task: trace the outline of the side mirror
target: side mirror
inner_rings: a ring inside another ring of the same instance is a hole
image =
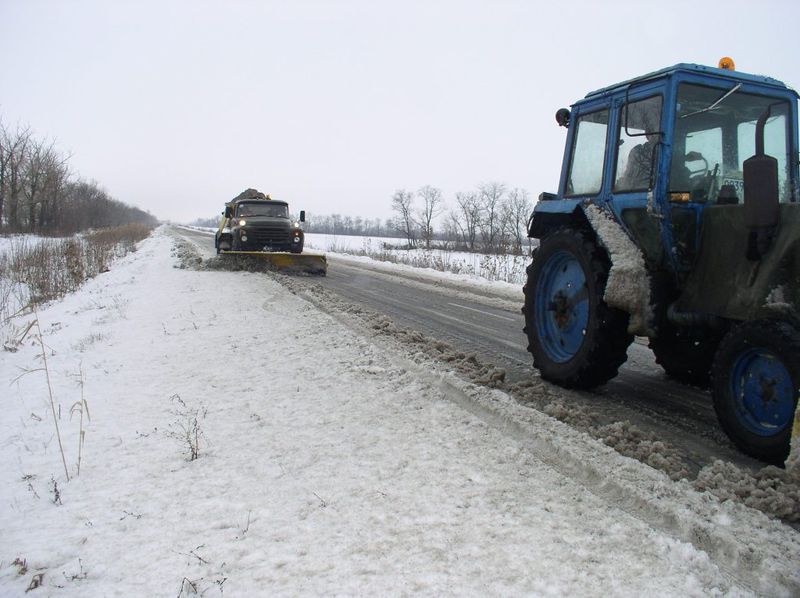
[[[747,260],[757,261],[769,250],[775,230],[779,224],[780,216],[778,172],[777,159],[764,153],[764,127],[770,113],[770,107],[760,117],[756,126],[755,155],[744,161],[743,166],[744,210],[745,223],[749,231],[747,251]]]
[[[299,218],[300,222],[305,222],[305,211],[303,210],[300,211],[300,216]]]
[[[232,218],[233,216],[233,212],[232,208],[228,207],[226,207],[224,213],[223,211],[223,215],[227,218]]]
[[[557,122],[559,126],[568,127],[570,119],[571,114],[569,110],[565,108],[560,108],[556,113],[555,117]]]

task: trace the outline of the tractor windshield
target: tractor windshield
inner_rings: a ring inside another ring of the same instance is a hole
[[[775,158],[778,162],[779,196],[781,202],[791,201],[791,187],[788,166],[789,107],[787,102],[773,98],[738,92],[738,87],[729,90],[682,83],[678,90],[673,148],[669,187],[670,192],[689,193],[691,201],[729,203],[742,203],[744,189],[742,173],[744,161],[754,155],[756,124],[759,117],[769,108],[770,114],[765,127],[765,153]]]
[[[288,208],[285,204],[273,203],[262,201],[263,202],[243,203],[239,204],[237,211],[237,217],[247,217],[260,216],[273,217],[288,218]]]

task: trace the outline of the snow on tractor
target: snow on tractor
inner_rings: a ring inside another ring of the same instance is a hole
[[[223,256],[237,256],[243,259],[255,259],[264,260],[276,269],[325,275],[327,270],[327,262],[324,254],[304,251],[304,233],[300,225],[305,219],[305,212],[301,210],[299,221],[293,221],[290,217],[288,203],[276,200],[254,189],[247,189],[225,205],[219,227],[215,235],[215,245],[217,253]]]
[[[798,175],[798,94],[776,79],[736,72],[731,59],[722,59],[718,68],[683,63],[596,91],[555,115],[558,123],[568,129],[558,194],[542,193],[528,223],[528,235],[541,241],[528,269],[523,312],[530,353],[543,378],[569,388],[592,388],[615,377],[635,336],[646,336],[658,362],[670,376],[688,383],[711,385],[714,407],[723,430],[742,451],[767,462],[783,463],[792,448],[792,460],[798,459],[799,429],[796,413],[800,383],[800,179]]]

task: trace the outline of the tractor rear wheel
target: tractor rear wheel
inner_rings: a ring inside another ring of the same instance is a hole
[[[789,452],[791,432],[800,386],[800,331],[788,322],[773,320],[758,320],[737,325],[723,339],[713,362],[712,377],[714,407],[721,426],[731,439],[743,452],[770,463],[782,464]]]
[[[627,357],[626,352],[634,337],[627,332],[628,313],[610,307],[602,300],[610,268],[609,257],[588,232],[569,228],[562,228],[543,239],[527,272],[527,282],[523,290],[525,295],[525,332],[529,342],[528,351],[532,353],[534,365],[545,379],[569,388],[590,388],[603,384],[615,376]]]
[[[710,334],[706,336],[696,337],[678,328],[669,326],[659,330],[658,336],[650,339],[649,346],[654,353],[656,362],[663,368],[667,375],[683,383],[706,387],[708,386],[713,359],[719,343],[719,337]]]

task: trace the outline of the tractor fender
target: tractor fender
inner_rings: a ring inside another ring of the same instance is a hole
[[[566,226],[582,227],[588,224],[582,209],[582,200],[548,200],[540,198],[527,222],[528,237],[540,239],[559,228]]]
[[[654,325],[655,317],[651,295],[652,283],[642,251],[628,235],[624,229],[610,213],[591,203],[581,204],[581,209],[589,225],[594,232],[599,244],[607,251],[611,264],[603,298],[609,306],[625,311],[630,315],[628,330],[630,334],[645,336],[655,336]]]
[[[587,200],[550,200],[540,198],[528,222],[528,236],[540,239],[557,229],[566,226],[587,230],[593,233],[599,245],[606,250],[611,266],[603,298],[607,305],[624,311],[630,314],[628,332],[635,335],[654,336],[654,314],[651,298],[651,281],[642,252],[610,213]]]

